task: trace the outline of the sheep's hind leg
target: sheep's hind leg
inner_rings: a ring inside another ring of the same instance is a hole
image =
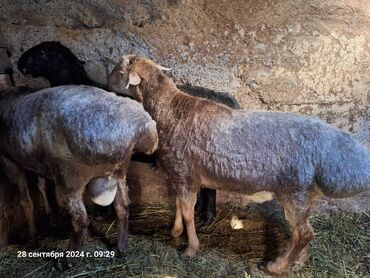
[[[42,196],[44,204],[45,214],[50,217],[51,215],[51,209],[49,203],[48,196],[47,198],[46,185],[46,181],[44,178],[40,177],[38,177],[37,184],[37,186]]]
[[[181,206],[181,201],[179,197],[176,197],[176,216],[173,228],[171,230],[171,236],[175,238],[179,237],[183,232],[184,228],[183,224],[183,220]]]
[[[308,220],[309,212],[310,211],[309,207],[302,206],[298,205],[293,200],[284,205],[285,214],[289,224],[292,230],[292,237],[288,247],[286,251],[282,254],[273,262],[269,262],[266,267],[267,271],[273,274],[279,275],[289,270],[290,267],[295,261],[303,259],[305,253],[305,249],[310,241],[314,238],[314,234],[313,229]]]
[[[303,266],[308,259],[309,255],[308,252],[309,246],[307,245],[300,253],[297,258],[297,260],[293,263],[301,267]],[[310,225],[309,220],[307,220],[309,225],[311,226],[311,223]],[[313,231],[313,228],[312,229]]]
[[[180,198],[180,202],[183,219],[184,219],[187,231],[188,237],[188,246],[184,254],[190,257],[196,256],[195,255],[199,248],[199,241],[197,237],[195,226],[194,215],[194,209],[196,201],[196,192],[189,192],[186,196],[182,196],[185,198]]]
[[[86,210],[82,197],[82,193],[76,192],[67,194],[65,193],[64,199],[66,203],[66,206],[71,216],[72,228],[69,245],[67,251],[81,251],[83,243],[88,231],[89,219]],[[62,271],[63,270],[73,267],[78,261],[78,257],[65,257],[60,260],[59,266]]]
[[[6,174],[9,180],[17,185],[18,189],[20,193],[20,204],[24,212],[27,224],[29,237],[34,241],[36,240],[36,230],[33,212],[33,202],[30,196],[29,191],[28,184],[25,171],[10,160],[5,157],[1,156],[0,158],[0,162],[3,166]]]
[[[118,185],[117,192],[114,201],[114,207],[116,212],[117,218],[117,226],[118,230],[117,235],[117,252],[122,253],[126,252],[128,248],[128,228],[129,206],[129,200],[127,187],[125,179],[121,179]]]

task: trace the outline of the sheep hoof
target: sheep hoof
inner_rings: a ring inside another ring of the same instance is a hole
[[[206,227],[211,225],[214,221],[216,217],[213,213],[209,212],[210,213],[207,213],[205,218],[204,221],[203,226],[205,226]]]
[[[178,238],[183,233],[183,229],[179,229],[174,227],[172,228],[170,233],[173,238]]]
[[[115,246],[111,248],[111,251],[114,251],[115,257],[121,257],[127,252],[128,248],[128,244],[127,242],[122,246]]]
[[[187,249],[186,249],[184,254],[188,257],[194,257],[196,254],[197,250],[193,249],[194,248],[187,247]]]
[[[75,266],[77,262],[77,259],[75,258],[67,257],[69,258],[64,257],[62,258],[58,258],[57,263],[57,268],[62,272],[67,270]]]
[[[307,249],[304,249],[299,255],[297,260],[296,260],[294,264],[300,266],[298,267],[303,267],[303,266],[308,259],[309,256],[308,253]]]
[[[283,274],[283,273],[288,271],[288,267],[284,266],[281,262],[277,261],[272,261],[268,262],[266,266],[265,266],[263,270],[269,274],[271,275],[275,275],[279,276]]]
[[[174,245],[178,247],[183,246],[183,238],[179,237],[174,237],[172,242],[173,242]]]

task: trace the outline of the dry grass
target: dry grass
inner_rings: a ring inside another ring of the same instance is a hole
[[[17,251],[31,248],[26,245],[13,245],[0,252],[0,277],[7,277],[197,277],[267,277],[257,266],[265,260],[276,256],[278,250],[283,248],[289,236],[288,230],[280,210],[271,205],[265,206],[252,206],[247,210],[226,209],[220,213],[214,224],[207,228],[198,229],[201,243],[201,250],[195,258],[189,259],[181,255],[186,243],[186,237],[176,240],[170,238],[169,231],[174,215],[173,209],[160,207],[131,208],[129,251],[124,257],[111,259],[99,258],[82,258],[76,267],[62,274],[55,268],[53,259],[43,258],[17,258]],[[304,268],[290,273],[285,277],[366,277],[370,277],[370,217],[367,213],[360,214],[337,212],[332,214],[316,213],[311,220],[316,232],[316,238],[311,245],[311,256]],[[68,220],[64,219],[63,224],[59,223],[50,230],[44,232],[45,239],[41,241],[38,251],[64,251],[68,243]],[[116,235],[114,222],[94,219],[92,223],[97,230],[113,242]],[[95,236],[88,236],[84,246],[84,251],[106,250],[106,246]],[[230,216],[235,213],[243,220],[245,229],[241,230],[231,230],[230,225]]]
[[[311,256],[308,262],[302,270],[303,272],[311,273],[313,277],[370,277],[370,215],[366,213],[359,214],[339,212],[328,214],[321,213],[313,216],[311,221],[315,229],[316,238],[310,251]]]

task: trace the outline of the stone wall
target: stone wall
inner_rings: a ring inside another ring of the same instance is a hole
[[[82,60],[86,61],[86,68],[91,78],[101,83],[105,83],[107,75],[122,54],[134,53],[147,56],[166,66],[173,67],[172,76],[177,82],[185,82],[233,94],[244,108],[288,111],[317,116],[342,129],[353,133],[356,138],[370,147],[370,0],[196,0],[192,1],[180,0],[143,0],[139,1],[109,0],[105,1],[91,0],[58,1],[54,0],[21,1],[3,0],[0,9],[0,47],[6,47],[12,53],[11,60],[14,65],[22,52],[43,41],[56,40],[68,47]],[[25,83],[40,87],[48,84],[43,80],[32,80],[23,76],[17,70],[14,77],[17,84]]]

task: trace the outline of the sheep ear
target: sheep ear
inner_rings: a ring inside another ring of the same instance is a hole
[[[126,86],[126,89],[128,89],[129,85],[139,85],[141,81],[141,79],[139,75],[135,72],[130,72],[129,74],[129,78],[128,82]]]

